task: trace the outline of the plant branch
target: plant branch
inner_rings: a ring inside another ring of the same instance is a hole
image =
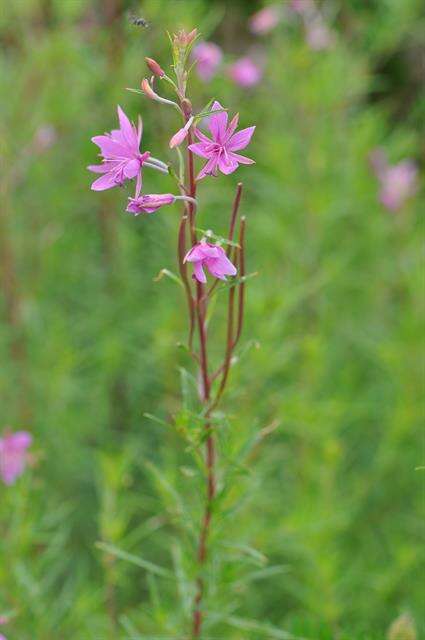
[[[236,333],[232,347],[234,349],[238,342],[242,332],[244,316],[245,296],[245,236],[246,220],[245,216],[242,216],[240,224],[239,237],[239,241],[240,249],[238,253],[239,259],[238,263],[239,267],[239,273],[241,280],[239,287],[238,306],[238,316]]]

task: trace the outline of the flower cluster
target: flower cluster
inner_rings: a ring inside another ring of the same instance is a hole
[[[386,154],[382,149],[378,148],[372,152],[370,158],[372,166],[380,184],[380,193],[379,198],[381,203],[389,210],[393,212],[399,210],[409,198],[415,194],[417,187],[417,168],[413,161],[406,159],[394,165],[389,164]]]
[[[309,48],[313,51],[325,50],[331,47],[335,38],[321,10],[314,0],[288,0],[288,3],[271,4],[258,11],[251,16],[247,25],[253,35],[259,37],[267,35],[272,31],[282,22],[289,22],[297,18],[301,21],[304,28],[305,40]],[[257,44],[231,64],[226,64],[223,50],[215,42],[205,41],[194,46],[192,53],[192,59],[196,64],[196,70],[199,77],[204,83],[209,83],[218,72],[224,68],[229,78],[236,84],[245,89],[251,89],[260,83],[263,77],[265,54]]]
[[[180,180],[177,181],[181,192],[177,196],[171,193],[153,194],[142,193],[143,185],[143,172],[146,167],[171,175],[181,175],[185,168],[181,165],[178,172],[164,162],[152,156],[149,151],[141,152],[142,121],[139,116],[137,128],[129,119],[120,106],[117,106],[119,128],[103,135],[93,136],[92,141],[100,148],[101,164],[89,165],[88,170],[101,175],[91,185],[92,190],[101,191],[123,185],[127,182],[135,180],[135,191],[134,196],[129,197],[126,211],[137,216],[142,213],[152,214],[162,207],[172,204],[179,200],[195,209],[197,202],[193,196],[188,195]],[[240,164],[248,165],[255,163],[252,159],[238,153],[248,145],[255,130],[255,125],[237,131],[239,114],[235,115],[229,123],[227,111],[218,101],[214,101],[209,112],[196,116],[189,112],[190,107],[187,101],[181,99],[181,106],[170,100],[162,97],[153,89],[153,77],[165,79],[175,85],[155,60],[147,58],[148,67],[154,74],[151,80],[144,79],[141,85],[143,94],[152,100],[177,107],[185,123],[170,139],[169,145],[171,149],[178,148],[188,137],[187,151],[207,161],[196,176],[197,182],[208,176],[217,177],[219,172],[226,175],[233,173]],[[210,244],[202,240],[193,244],[185,256],[184,262],[192,262],[194,266],[194,278],[203,284],[207,281],[202,266],[206,266],[210,274],[216,278],[225,280],[228,275],[232,276],[236,275],[236,270],[220,246]],[[209,137],[196,125],[205,115],[208,123]],[[181,97],[180,89],[176,86],[177,95]],[[197,142],[192,142],[195,135]]]
[[[7,431],[0,440],[0,476],[6,485],[12,485],[24,472],[29,460],[28,449],[32,441],[31,435],[25,431],[12,432]]]

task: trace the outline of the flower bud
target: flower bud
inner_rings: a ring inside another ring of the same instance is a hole
[[[147,78],[144,78],[141,83],[141,89],[145,95],[149,98],[153,100],[156,100],[158,96],[157,95],[153,90]]]
[[[170,148],[173,148],[181,144],[187,136],[194,119],[193,115],[189,119],[184,127],[180,129],[174,134],[169,143]]]
[[[147,65],[154,75],[155,75],[161,78],[165,76],[165,73],[158,63],[153,59],[145,56],[145,60]]]
[[[197,36],[197,30],[195,27],[187,36],[187,44],[190,45],[194,40]]]
[[[195,27],[189,34],[185,30],[181,30],[176,34],[174,34],[174,38],[173,43],[175,47],[181,48],[185,48],[193,42],[197,35],[197,30]]]

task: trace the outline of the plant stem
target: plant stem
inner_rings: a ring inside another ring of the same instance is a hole
[[[243,279],[245,275],[245,235],[246,219],[244,215],[241,218],[239,234],[239,244],[240,248],[238,253],[239,257],[239,275],[242,280],[239,286],[238,315],[236,335],[233,341],[232,349],[234,349],[239,339],[242,332],[244,315],[245,291],[245,283]]]
[[[212,511],[216,488],[215,469],[216,454],[215,449],[215,442],[209,418],[208,410],[205,417],[206,450],[205,454],[206,462],[206,501],[198,545],[197,557],[199,568],[199,573],[196,581],[197,589],[194,604],[192,634],[194,639],[200,637],[203,619],[202,610],[202,602],[204,594],[204,580],[202,576],[202,569],[207,557],[208,541],[212,516]],[[197,282],[196,291],[196,310],[198,325],[200,357],[200,371],[202,382],[202,401],[207,407],[210,400],[210,383],[208,371],[208,357],[206,319],[207,302],[204,295],[204,284]],[[189,187],[189,197],[196,198],[196,183],[194,173],[193,153],[188,148],[187,156]],[[193,204],[189,201],[189,221],[192,246],[196,244],[196,235]],[[189,130],[188,139],[188,147],[192,142],[192,136]]]
[[[229,231],[228,239],[231,243],[233,240],[235,227],[237,219],[239,208],[242,192],[243,185],[240,181],[237,185],[236,193],[233,205],[230,224]],[[227,256],[230,256],[231,249],[231,245],[228,245],[227,250]]]
[[[216,457],[215,448],[215,442],[210,420],[210,413],[208,410],[205,417],[206,449],[206,474],[207,485],[205,509],[199,538],[197,559],[199,566],[199,574],[197,578],[197,592],[195,598],[193,616],[193,638],[200,638],[203,618],[201,609],[204,592],[204,580],[201,574],[203,565],[207,559],[208,541],[212,516],[213,504],[216,489],[215,466]],[[207,345],[207,336],[205,324],[205,307],[203,301],[203,287],[202,283],[197,283],[197,311],[200,345],[200,365],[203,388],[202,398],[205,405],[208,405],[210,397],[210,382],[208,374]]]
[[[180,273],[186,293],[189,316],[189,328],[188,347],[190,352],[192,352],[193,337],[195,324],[195,317],[194,302],[190,283],[187,272],[187,266],[184,260],[186,245],[185,237],[186,231],[187,216],[183,215],[180,222],[178,237],[178,260]]]
[[[194,164],[193,153],[188,149],[187,153],[188,163],[189,185],[189,196],[195,199],[196,195],[196,184],[194,174]],[[190,229],[192,245],[195,245],[197,240],[196,235],[194,216],[194,208],[193,204],[189,202],[189,217]],[[188,142],[188,146],[193,143],[192,132],[189,130],[187,138]]]

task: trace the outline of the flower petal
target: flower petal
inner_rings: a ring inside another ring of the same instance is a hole
[[[114,140],[108,135],[101,135],[99,136],[95,136],[91,138],[93,143],[100,147],[101,152],[104,157],[113,157],[111,158],[127,157],[130,151],[126,147]]]
[[[125,176],[126,177],[130,179],[135,178],[138,173],[140,169],[140,164],[139,160],[135,159],[133,159],[125,164],[123,171],[123,172]]]
[[[108,167],[106,163],[104,163],[100,165],[88,165],[87,169],[95,173],[105,173],[109,171],[110,171],[110,167]]]
[[[228,156],[221,155],[218,162],[218,166],[220,170],[223,174],[228,175],[234,172],[238,167],[238,162],[234,159],[227,155]]]
[[[256,127],[252,126],[241,130],[234,134],[226,144],[227,150],[234,151],[245,148],[249,143],[251,139]]]
[[[118,186],[118,185],[114,178],[114,174],[112,172],[108,172],[108,173],[95,180],[91,185],[91,189],[95,191],[101,191]]]
[[[215,141],[220,143],[224,142],[227,128],[228,115],[226,111],[221,111],[218,113],[213,113],[217,110],[223,108],[221,104],[217,101],[215,101],[212,106],[211,111],[212,116],[209,116],[209,121],[208,126],[214,140]]]
[[[198,156],[208,159],[211,155],[211,153],[206,151],[207,145],[202,142],[198,143],[194,143],[188,146],[188,149],[194,153]]]
[[[203,178],[207,175],[217,175],[218,157],[215,153],[210,159],[204,166],[199,173],[196,179],[199,180]]]
[[[204,271],[203,272],[202,262],[198,261],[194,263],[194,276],[198,281],[202,283],[206,283],[207,281]]]
[[[126,140],[128,145],[133,148],[137,145],[137,135],[134,130],[128,118],[124,112],[118,104],[117,109],[121,132]]]
[[[250,165],[251,164],[255,164],[255,161],[243,155],[232,152],[230,152],[228,156],[236,161],[240,164]]]
[[[237,113],[232,119],[227,129],[224,142],[226,143],[231,137],[235,131],[238,125],[239,119],[239,114]]]
[[[20,449],[24,449],[24,450],[30,446],[32,442],[32,438],[31,434],[25,431],[19,431],[13,434],[13,443],[14,447]]]
[[[143,122],[141,117],[139,114],[138,119],[137,133],[138,149],[140,146],[143,130]]]
[[[198,128],[195,129],[195,134],[200,141],[206,144],[211,144],[213,141],[209,138]]]

